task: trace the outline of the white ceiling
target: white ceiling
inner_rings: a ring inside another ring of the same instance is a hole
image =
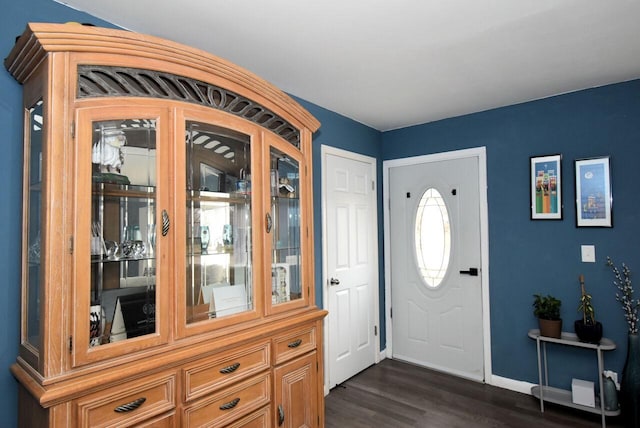
[[[231,61],[253,72],[289,93],[382,131],[389,130],[607,84],[640,78],[640,0],[269,0],[107,0],[60,0],[60,2],[130,30],[162,37],[200,48]]]

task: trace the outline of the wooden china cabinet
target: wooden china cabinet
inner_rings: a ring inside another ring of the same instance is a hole
[[[152,426],[157,427],[324,427],[322,321],[327,312],[314,306],[311,156],[311,136],[320,123],[283,92],[242,68],[199,50],[150,36],[83,25],[30,23],[5,61],[6,68],[24,87],[24,154],[21,347],[12,371],[19,382],[19,426],[86,427]]]

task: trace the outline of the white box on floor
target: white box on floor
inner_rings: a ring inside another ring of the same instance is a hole
[[[572,402],[575,404],[591,407],[595,407],[595,399],[594,384],[593,382],[577,379],[572,379]]]

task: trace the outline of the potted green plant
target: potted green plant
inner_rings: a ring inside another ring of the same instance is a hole
[[[558,299],[550,295],[544,296],[540,294],[535,294],[533,306],[534,308],[534,315],[538,318],[540,333],[543,336],[557,338],[561,338],[562,326],[562,320],[560,316],[561,301]]]
[[[595,320],[595,311],[591,302],[592,296],[586,292],[584,282],[584,276],[579,274],[579,280],[581,288],[581,296],[579,302],[578,312],[582,312],[582,319],[576,320],[574,323],[575,332],[581,342],[598,344],[603,334],[603,325]]]

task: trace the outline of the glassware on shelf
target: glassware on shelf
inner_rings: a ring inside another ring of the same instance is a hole
[[[147,225],[147,237],[149,245],[147,249],[147,253],[151,256],[155,253],[156,235],[156,229],[155,224],[152,223]]]
[[[100,222],[94,221],[91,228],[91,255],[96,255],[101,256],[106,254],[106,250],[104,241],[102,236],[102,232]]]
[[[201,226],[200,229],[200,242],[201,246],[202,254],[207,254],[207,250],[209,245],[210,239],[209,227],[207,226]]]
[[[120,249],[119,243],[115,241],[111,240],[106,240],[105,242],[104,240],[105,248],[105,253],[108,259],[111,260],[116,260],[120,255],[119,249]]]
[[[123,240],[121,244],[121,253],[124,258],[142,258],[146,253],[146,247],[145,243],[142,239],[142,234],[138,225],[134,225],[132,226],[125,226],[123,236]]]

